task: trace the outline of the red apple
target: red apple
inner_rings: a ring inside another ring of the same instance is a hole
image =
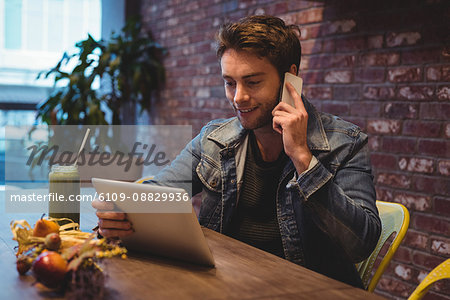
[[[32,267],[33,274],[34,274],[38,282],[39,282],[50,288],[57,288],[63,283],[65,275],[67,272],[67,261],[63,258],[57,252],[51,251],[47,251],[40,254],[35,260]]]

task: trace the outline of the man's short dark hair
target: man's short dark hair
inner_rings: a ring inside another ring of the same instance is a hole
[[[291,65],[295,64],[299,70],[301,55],[301,47],[298,35],[301,33],[297,25],[286,25],[282,19],[271,16],[258,15],[246,17],[237,22],[224,24],[220,29],[216,37],[217,43],[217,55],[220,60],[226,49],[243,50],[255,54],[260,57],[265,57],[276,67],[281,79],[284,73],[289,71]]]

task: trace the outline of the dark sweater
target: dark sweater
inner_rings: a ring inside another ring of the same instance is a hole
[[[277,185],[287,157],[283,151],[275,162],[265,162],[262,158],[259,149],[257,145],[255,136],[251,133],[249,137],[249,145],[246,156],[246,161],[242,188],[237,207],[233,217],[230,235],[234,238],[258,248],[284,258],[284,255],[276,212],[276,201]]]

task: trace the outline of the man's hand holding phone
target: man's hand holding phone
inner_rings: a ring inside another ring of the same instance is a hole
[[[273,129],[282,135],[285,154],[291,158],[299,174],[308,169],[312,156],[307,144],[307,132],[308,114],[301,99],[302,83],[302,79],[290,73],[286,73],[283,88],[283,92],[280,103],[275,107],[272,113],[273,117]]]

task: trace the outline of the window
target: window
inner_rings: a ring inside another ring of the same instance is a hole
[[[4,125],[30,125],[34,124],[36,104],[47,98],[53,84],[53,80],[36,80],[38,73],[49,69],[55,66],[65,52],[72,53],[76,51],[75,43],[87,38],[87,33],[91,34],[95,39],[100,39],[103,31],[105,37],[109,37],[111,31],[121,29],[124,23],[124,0],[0,0],[0,192],[5,182],[5,136]],[[103,19],[101,11],[105,12]]]
[[[0,25],[0,75],[0,86],[11,85],[52,87],[52,80],[35,80],[38,73],[54,66],[61,57],[64,51],[71,52],[75,50],[74,44],[78,41],[86,38],[88,33],[98,40],[101,36],[101,0],[0,0],[0,20],[4,20]],[[0,95],[0,102],[10,101],[14,99],[6,99]]]

